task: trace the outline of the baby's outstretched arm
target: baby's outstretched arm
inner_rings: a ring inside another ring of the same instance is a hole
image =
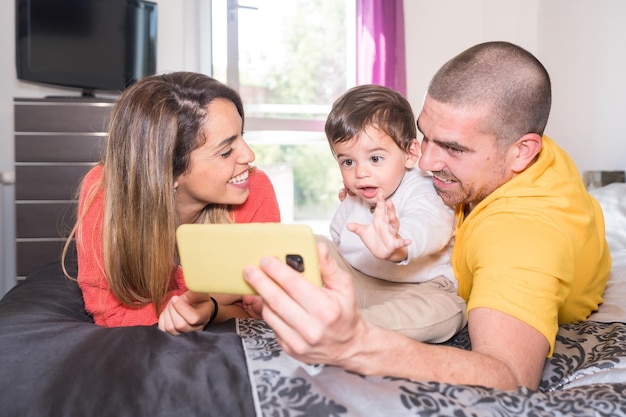
[[[356,223],[348,223],[346,226],[348,230],[357,234],[361,239],[365,245],[375,257],[393,262],[400,262],[406,260],[408,253],[407,246],[411,244],[411,239],[406,239],[399,235],[400,222],[398,218],[392,200],[385,201],[383,194],[379,191],[372,221],[369,225],[365,225]]]

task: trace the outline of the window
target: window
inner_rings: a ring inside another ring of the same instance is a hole
[[[355,83],[355,0],[212,0],[212,75],[235,88],[242,94],[246,112],[245,137],[257,155],[256,163],[268,172],[276,188],[284,222],[310,223],[318,233],[328,234],[328,223],[339,202],[336,194],[341,186],[341,175],[323,133],[324,122],[333,101]]]

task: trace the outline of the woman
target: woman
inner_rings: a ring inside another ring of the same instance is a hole
[[[208,324],[248,315],[240,306],[240,296],[192,293],[186,289],[177,251],[175,230],[182,223],[280,222],[279,209],[271,182],[264,173],[251,167],[255,155],[243,139],[244,109],[238,93],[216,80],[201,74],[184,72],[147,77],[128,88],[121,95],[112,112],[105,156],[84,178],[80,192],[77,222],[71,237],[75,236],[78,258],[78,282],[84,297],[86,309],[99,325],[108,327],[157,324],[160,329],[173,334],[202,329]]]

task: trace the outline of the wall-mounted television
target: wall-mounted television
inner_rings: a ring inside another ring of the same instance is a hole
[[[136,81],[156,72],[157,3],[143,0],[16,0],[16,59],[17,77],[21,80],[49,85],[82,89],[82,96],[93,96],[96,90],[119,92]]]

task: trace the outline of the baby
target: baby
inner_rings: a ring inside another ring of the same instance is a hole
[[[466,304],[458,294],[457,285],[450,261],[454,227],[454,212],[444,204],[433,188],[432,180],[415,166],[419,157],[416,123],[411,106],[402,95],[386,87],[375,85],[361,85],[349,90],[336,100],[326,121],[325,130],[329,143],[339,165],[345,188],[345,196],[331,221],[330,234],[335,245],[331,252],[343,266],[352,272],[359,307],[364,317],[374,324],[399,332],[417,340],[436,343],[445,341],[464,327]]]

